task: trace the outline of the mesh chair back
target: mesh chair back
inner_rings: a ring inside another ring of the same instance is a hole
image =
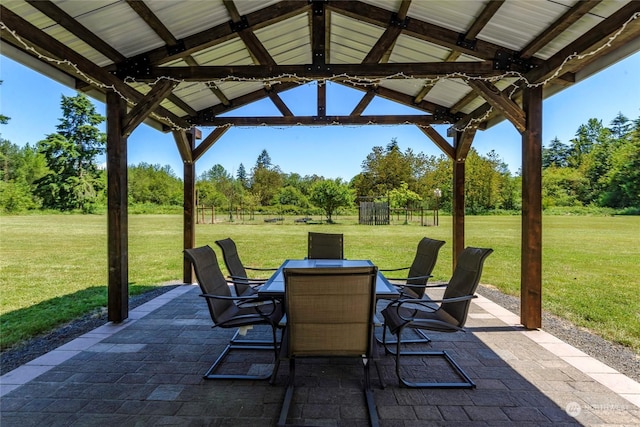
[[[442,298],[445,299],[473,295],[476,290],[480,280],[485,259],[493,252],[493,249],[467,247],[462,252],[458,258],[455,270]],[[440,308],[457,321],[459,328],[465,324],[471,300],[461,301],[462,302],[443,303]]]
[[[425,237],[419,242],[415,257],[408,273],[408,278],[419,277],[418,279],[411,279],[407,280],[407,284],[423,286],[421,288],[414,286],[407,289],[416,293],[416,297],[420,298],[423,296],[428,278],[431,274],[435,266],[440,248],[445,244],[445,241],[436,240]]]
[[[308,232],[308,259],[343,259],[343,235],[341,234],[318,233],[314,232]]]
[[[201,247],[190,249],[185,249],[184,254],[192,263],[202,293],[221,296],[231,296],[230,289],[220,268],[215,253],[211,247],[207,245]],[[235,305],[232,300],[222,300],[206,298],[210,314],[215,325],[221,321],[221,315],[226,312]]]
[[[377,267],[355,267],[351,268],[284,269],[286,299],[288,342],[289,356],[354,356],[371,355],[373,334],[373,316],[375,309],[375,283],[377,272]]]
[[[222,250],[223,258],[226,267],[230,275],[236,277],[248,277],[245,269],[241,261],[234,241],[230,238],[226,238],[215,242]],[[248,284],[243,284],[241,279],[234,278],[234,283],[236,291],[239,295],[243,294],[251,286]]]

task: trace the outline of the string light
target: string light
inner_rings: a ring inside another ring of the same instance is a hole
[[[531,83],[523,73],[515,71],[506,71],[501,74],[487,77],[481,76],[471,76],[465,73],[455,72],[435,77],[424,79],[423,87],[431,87],[441,81],[454,79],[467,81],[472,80],[478,80],[493,83],[509,78],[517,79],[509,85],[514,87],[507,96],[510,100],[521,86],[532,88],[546,85],[559,76],[570,61],[583,59],[597,54],[601,51],[611,47],[613,42],[622,34],[629,23],[640,17],[640,12],[636,12],[603,44],[590,52],[582,54],[574,53],[566,57],[552,75],[537,83]],[[270,86],[287,82],[294,82],[300,85],[313,83],[322,86],[330,82],[345,82],[357,87],[377,87],[387,81],[400,79],[415,80],[413,76],[399,72],[388,76],[375,78],[348,75],[344,73],[317,79],[286,73],[274,77],[264,78],[252,78],[229,75],[218,79],[198,82],[209,88],[217,88],[220,82],[244,82],[259,83]],[[0,21],[0,29],[7,31],[22,45],[25,51],[32,52],[39,60],[53,63],[57,65],[70,67],[84,80],[95,87],[115,92],[130,105],[136,105],[133,101],[123,94],[113,85],[107,85],[94,79],[69,60],[54,58],[41,53],[26,42],[13,30]],[[457,131],[463,131],[489,118],[493,111],[492,106],[480,117],[471,119],[463,128],[453,127]],[[173,131],[188,131],[192,128],[181,127],[168,118],[152,112],[150,116],[169,125]],[[147,85],[153,86],[164,80],[168,80],[180,84],[188,81],[168,76],[162,76]],[[338,122],[334,121],[330,123],[314,125],[304,125],[310,127],[321,127],[342,125]],[[129,76],[123,79],[125,84],[140,83],[135,77]],[[426,128],[431,126],[407,121],[403,124]],[[226,123],[215,127],[231,127],[233,123]],[[371,121],[365,125],[380,125]],[[303,126],[299,121],[295,126]],[[254,126],[236,126],[241,128]],[[265,122],[261,126],[268,126]]]

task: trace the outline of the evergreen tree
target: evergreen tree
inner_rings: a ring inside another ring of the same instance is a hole
[[[106,136],[96,127],[106,119],[97,113],[94,106],[84,94],[79,94],[74,97],[67,97],[63,95],[61,104],[63,115],[57,128],[57,133],[48,135],[46,139],[38,143],[38,149],[45,156],[50,173],[38,180],[36,192],[43,200],[43,207],[66,211],[77,209],[87,212],[91,210],[102,187],[102,182],[96,163],[96,156],[104,152]]]
[[[240,164],[237,171],[236,177],[237,179],[245,189],[248,188],[249,184],[249,180],[244,166],[241,162]]]

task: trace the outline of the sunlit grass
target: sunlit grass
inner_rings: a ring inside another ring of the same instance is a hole
[[[107,260],[106,216],[49,215],[0,217],[2,237],[0,243],[0,306],[1,346],[5,348],[21,340],[50,329],[92,310],[106,306]],[[637,238],[640,225],[640,217],[578,217],[544,216],[543,221],[543,307],[599,334],[607,339],[623,343],[640,353],[640,309]],[[452,270],[452,230],[450,217],[441,217],[439,227],[422,227],[418,225],[358,226],[355,218],[337,217],[338,225],[296,225],[290,217],[282,223],[268,224],[259,219],[242,224],[202,224],[196,226],[196,245],[209,244],[219,253],[215,240],[231,236],[235,240],[245,264],[264,267],[276,267],[286,258],[305,257],[308,231],[340,232],[344,234],[346,258],[371,259],[383,269],[410,265],[419,238],[426,236],[446,241],[434,271],[434,280],[448,280]],[[182,279],[182,215],[131,215],[129,219],[129,270],[130,292],[134,294],[169,281]],[[520,295],[520,241],[521,219],[517,216],[466,217],[466,245],[494,248],[494,253],[486,261],[482,282],[494,285],[507,294]]]

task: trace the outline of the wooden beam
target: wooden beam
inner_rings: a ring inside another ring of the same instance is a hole
[[[213,130],[198,146],[194,148],[192,154],[193,162],[196,162],[209,148],[215,144],[220,137],[230,129],[230,125],[225,127],[218,127]]]
[[[447,123],[445,121],[436,119],[430,115],[407,115],[385,116],[325,116],[275,116],[253,117],[217,117],[201,121],[200,126],[225,126],[229,125],[250,127],[269,126],[293,126],[306,125],[310,126],[329,125],[400,125],[407,124],[426,125]]]
[[[62,27],[76,36],[85,43],[95,49],[103,55],[115,62],[123,61],[127,58],[110,45],[97,36],[78,21],[64,11],[51,1],[33,0],[28,0],[29,4],[40,11]]]
[[[526,115],[526,129],[522,134],[522,232],[521,255],[521,322],[525,328],[534,329],[541,327],[542,301],[542,138],[542,87],[524,88],[523,104]]]
[[[183,163],[192,163],[194,162],[192,150],[190,143],[187,137],[187,133],[183,131],[173,131],[174,138]]]
[[[459,50],[463,53],[477,58],[491,61],[495,58],[498,51],[508,52],[515,55],[517,53],[508,48],[481,40],[476,40],[475,46],[461,46],[458,42],[465,34],[412,18],[403,30],[403,34],[454,50]],[[338,1],[329,3],[327,7],[341,14],[381,27],[386,27],[392,18],[393,12],[365,3],[354,1]],[[536,59],[535,64],[543,62]]]
[[[480,32],[492,18],[505,1],[503,0],[491,0],[486,5],[479,15],[463,36],[463,40],[468,43],[477,43],[476,38]],[[419,102],[423,100],[433,88],[435,85],[423,87],[419,93],[416,96],[414,101]],[[461,51],[457,49],[453,49],[444,61],[446,62],[455,62],[461,55]]]
[[[169,30],[145,3],[144,1],[134,0],[126,0],[127,3],[150,28],[169,46],[175,46],[178,42],[178,41]]]
[[[353,116],[358,116],[362,114],[366,108],[368,106],[375,96],[375,91],[373,90],[368,90],[358,103],[350,115]]]
[[[285,116],[292,116],[294,115],[282,99],[277,93],[271,91],[267,91],[268,96],[284,117]]]
[[[179,41],[175,38],[171,32],[153,12],[144,2],[137,0],[126,0],[129,5],[166,44],[169,50],[179,49]],[[170,95],[168,99],[188,114],[195,115],[195,112],[184,102],[176,96]],[[227,97],[223,94],[221,90],[215,86],[208,86],[212,93],[224,104],[229,104]],[[199,66],[197,62],[191,55],[187,55],[182,59],[190,66]]]
[[[455,151],[455,160],[459,162],[466,161],[469,152],[477,129],[472,127],[470,127],[461,132],[457,132],[454,143]]]
[[[623,32],[613,41],[608,40],[610,36],[620,30],[627,21],[636,14],[640,12],[640,1],[631,1],[599,24],[559,51],[541,65],[524,75],[529,83],[538,83],[550,78],[562,67],[561,73],[571,72],[583,63],[594,59],[594,57],[576,58],[567,62],[566,59],[575,55],[583,55],[594,51],[607,43],[618,46],[631,39],[640,37],[640,18],[628,22]]]
[[[108,237],[107,241],[108,251],[108,320],[114,322],[121,322],[128,318],[128,228],[127,137],[123,135],[121,124],[126,111],[126,103],[115,91],[108,91],[106,100],[107,126],[107,171]]]
[[[320,67],[324,68],[328,61],[328,52],[329,44],[327,26],[328,19],[324,2],[317,2],[310,2],[311,6],[311,43],[312,65],[316,67]]]
[[[109,87],[113,87],[123,96],[130,99],[134,102],[138,102],[145,96],[103,68],[98,66],[67,46],[61,43],[18,16],[4,6],[0,5],[0,14],[5,25],[34,47],[40,52],[56,58],[67,60],[75,65],[79,71],[105,87],[98,88],[104,90]],[[154,112],[160,117],[165,117],[175,124],[182,127],[190,127],[189,123],[162,107],[158,107]],[[78,73],[78,77],[85,79],[89,84],[93,83]],[[158,119],[157,120],[170,126],[172,123]]]
[[[418,126],[419,129],[447,155],[450,159],[455,160],[455,150],[453,146],[436,131],[436,130],[429,126],[429,127]]]
[[[271,85],[269,89],[263,88],[232,99],[230,104],[228,106],[221,104],[203,109],[197,113],[197,118],[194,118],[194,123],[203,126],[202,122],[218,115],[232,111],[235,109],[245,106],[255,101],[263,99],[268,96],[268,92],[281,93],[290,89],[299,87],[299,84],[291,82],[286,82],[278,84]]]
[[[525,116],[523,110],[514,102],[509,98],[506,92],[502,92],[494,85],[487,81],[469,79],[466,83],[483,96],[483,98],[491,105],[498,110],[521,132],[525,130]]]
[[[185,161],[183,164],[183,185],[184,189],[183,194],[183,249],[189,249],[195,247],[195,238],[196,192],[195,188],[196,178],[195,162]],[[185,256],[183,259],[183,283],[193,283],[193,269],[189,260]],[[186,141],[188,150],[192,153],[195,143],[195,135],[193,130],[189,132],[179,132],[181,141]]]
[[[179,80],[190,81],[198,81],[223,80],[231,76],[235,78],[254,80],[265,80],[274,79],[280,82],[292,81],[297,82],[300,78],[319,79],[329,79],[333,81],[357,81],[360,76],[364,82],[371,84],[370,79],[406,79],[408,75],[414,78],[434,78],[455,73],[463,73],[470,77],[489,77],[503,74],[503,71],[496,70],[492,61],[483,62],[425,63],[360,64],[332,64],[325,67],[310,65],[255,65],[179,67],[151,67],[142,75],[130,75],[137,81],[153,81],[161,77],[168,77]]]
[[[326,94],[327,84],[317,84],[317,116],[320,118],[326,118]]]
[[[178,43],[182,49],[171,50],[164,46],[142,53],[142,55],[148,57],[151,64],[158,65],[180,59],[192,54],[217,45],[239,36],[231,27],[228,22],[225,22],[179,40]],[[257,30],[287,19],[291,17],[305,12],[309,10],[310,6],[307,2],[295,0],[284,0],[246,15],[246,20],[248,24],[248,29],[254,32]]]
[[[142,100],[137,103],[126,116],[123,123],[123,135],[129,136],[137,126],[145,120],[151,112],[157,108],[178,83],[170,80],[163,80],[152,87],[151,91],[147,93]]]
[[[536,53],[572,25],[580,19],[592,9],[599,4],[603,0],[583,0],[577,2],[552,24],[543,31],[524,48],[520,52],[519,57],[525,59],[532,57]]]

